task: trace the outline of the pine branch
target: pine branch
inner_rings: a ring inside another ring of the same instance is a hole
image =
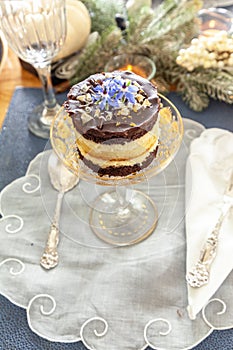
[[[170,11],[177,7],[178,1],[174,0],[166,0],[161,3],[161,4],[154,8],[154,11],[155,15],[153,20],[148,27],[148,32],[152,30],[153,27],[167,15],[168,15],[169,11]]]
[[[139,43],[144,31],[149,25],[153,19],[154,14],[152,10],[149,8],[143,8],[136,17],[131,17],[127,30],[127,36],[126,41],[127,39],[127,44],[135,45]]]
[[[156,75],[163,76],[164,79],[172,85],[178,85],[182,77],[184,77],[184,80],[187,75],[187,71],[184,67],[177,65],[175,59],[176,55],[174,55],[174,58],[172,54],[168,55],[167,54],[164,58],[162,55],[156,58],[155,57],[156,63],[156,67],[157,71]]]
[[[176,7],[173,7],[166,16],[163,17],[152,25],[153,21],[152,21],[150,26],[145,30],[143,31],[143,35],[140,39],[141,43],[146,43],[162,37],[170,32],[178,30],[179,27],[191,21],[193,21],[196,16],[198,10],[201,9],[202,2],[198,0],[190,1],[186,1],[184,0],[179,2]]]
[[[197,69],[192,72],[188,72],[185,68],[177,65],[175,61],[171,56],[167,56],[166,59],[157,60],[156,64],[157,68],[157,72],[156,77],[162,77],[168,84],[176,86],[176,91],[181,94],[184,101],[195,111],[200,111],[206,108],[209,102],[208,96],[214,99],[220,100],[233,105],[233,77],[232,70],[208,69],[201,68]]]
[[[92,25],[91,31],[93,32],[97,31],[100,34],[104,33],[106,29],[115,25],[116,25],[115,19],[115,15],[118,13],[123,13],[124,11],[125,5],[124,0],[83,0],[81,1],[85,4],[89,11],[91,17]]]
[[[209,103],[209,99],[207,94],[200,90],[198,86],[194,83],[196,82],[191,82],[189,79],[188,81],[184,75],[182,77],[181,75],[179,82],[177,86],[177,92],[179,92],[184,102],[188,104],[191,109],[197,112],[199,112],[203,110],[208,107]]]
[[[202,69],[196,71],[198,72],[191,74],[188,80],[195,84],[200,91],[206,94],[212,98],[220,100],[233,105],[233,75],[227,72],[222,71],[219,69]]]
[[[209,70],[203,68],[192,72],[187,74],[187,71],[185,72],[179,69],[173,71],[173,78],[169,73],[171,80],[176,80],[177,86],[177,91],[181,94],[183,99],[193,110],[197,111],[201,111],[207,107],[209,102],[209,98],[208,97],[225,102],[226,103],[233,104],[233,77],[230,73],[219,70]]]

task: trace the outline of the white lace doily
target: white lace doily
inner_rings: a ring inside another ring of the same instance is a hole
[[[59,247],[60,262],[57,268],[47,271],[42,269],[39,262],[46,240],[57,194],[55,190],[51,187],[47,171],[47,162],[50,150],[39,154],[31,163],[25,177],[18,179],[4,189],[1,194],[1,212],[3,216],[0,220],[0,292],[15,304],[26,308],[29,325],[34,332],[51,341],[74,342],[81,339],[89,349],[106,350],[140,350],[149,345],[157,349],[190,349],[211,333],[214,328],[221,329],[231,327],[233,323],[232,316],[232,273],[214,297],[214,301],[207,306],[194,322],[190,320],[187,313],[187,294],[185,278],[185,264],[186,248],[184,224],[185,207],[184,202],[185,165],[190,142],[204,130],[200,124],[184,119],[185,129],[184,142],[175,159],[163,173],[137,187],[147,192],[158,205],[159,221],[154,233],[146,240],[136,245],[125,248],[112,248],[99,241],[89,228],[88,217],[92,200],[102,188],[82,182],[73,190],[65,195],[61,219],[61,235]]]

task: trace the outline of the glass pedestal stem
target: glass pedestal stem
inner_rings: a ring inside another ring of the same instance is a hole
[[[117,208],[116,217],[117,217],[119,221],[126,220],[129,215],[130,215],[129,202],[127,197],[128,192],[128,188],[125,186],[116,186],[115,188],[117,197],[119,204],[119,205]]]
[[[125,207],[128,203],[126,196],[127,196],[127,190],[128,190],[126,186],[116,186],[115,188],[118,198],[118,199],[120,206]]]

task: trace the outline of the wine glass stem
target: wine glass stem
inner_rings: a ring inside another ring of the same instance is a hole
[[[42,118],[47,119],[48,123],[52,122],[51,121],[51,117],[55,115],[58,108],[58,107],[51,79],[51,66],[52,65],[48,64],[42,67],[36,67],[37,72],[42,84],[42,88],[44,99],[44,109]]]

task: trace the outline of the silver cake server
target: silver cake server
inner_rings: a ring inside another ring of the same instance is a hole
[[[79,180],[79,178],[68,170],[57,157],[53,151],[49,157],[48,164],[48,170],[51,182],[53,186],[58,192],[57,200],[53,219],[48,236],[47,242],[44,251],[43,255],[41,256],[40,263],[43,268],[48,269],[54,268],[58,263],[58,255],[57,248],[59,241],[59,226],[60,216],[63,198],[65,193],[75,187]]]
[[[191,287],[199,288],[209,282],[210,269],[213,262],[216,256],[218,243],[218,238],[221,230],[222,224],[230,209],[233,205],[233,170],[232,172],[223,197],[223,202],[221,214],[218,219],[212,231],[208,237],[202,249],[198,260],[193,268],[187,273],[186,278],[187,281]]]

